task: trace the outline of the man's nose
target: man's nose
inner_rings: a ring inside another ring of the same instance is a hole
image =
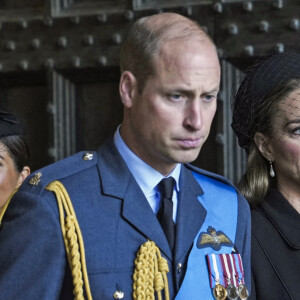
[[[191,130],[200,130],[203,124],[202,109],[200,100],[194,100],[188,105],[190,106],[186,107],[184,125],[185,127],[190,129]]]

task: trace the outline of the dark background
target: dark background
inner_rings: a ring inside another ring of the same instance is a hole
[[[202,0],[185,1],[173,0],[124,0],[116,1],[90,0],[86,1],[78,0],[72,1],[10,0],[0,2],[0,108],[19,114],[26,121],[32,156],[31,166],[33,170],[82,150],[95,150],[107,136],[113,133],[122,118],[122,107],[118,93],[119,70],[118,65],[118,56],[120,44],[129,25],[141,16],[168,11],[177,12],[195,20],[204,27],[217,45],[222,68],[222,87],[219,97],[217,114],[213,124],[211,133],[195,164],[203,168],[226,176],[236,182],[243,171],[245,162],[245,155],[238,147],[230,126],[231,120],[230,102],[233,84],[240,78],[244,69],[257,58],[271,51],[299,50],[300,45],[299,28],[300,0],[294,0],[259,0],[255,1],[233,0],[224,1]]]

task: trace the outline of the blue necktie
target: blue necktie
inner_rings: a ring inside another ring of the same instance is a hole
[[[157,214],[157,218],[159,221],[168,241],[171,249],[173,251],[175,239],[175,224],[173,220],[173,205],[172,198],[175,181],[172,177],[162,179],[158,185],[158,190],[160,191],[161,195],[161,205]]]

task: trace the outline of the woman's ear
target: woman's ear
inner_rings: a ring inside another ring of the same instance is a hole
[[[255,143],[260,152],[268,161],[272,161],[274,160],[272,146],[270,142],[270,138],[259,132],[257,132],[256,134],[255,132],[254,139]]]
[[[25,166],[21,172],[20,171],[19,178],[17,184],[17,188],[19,187],[28,176],[30,174],[30,170],[29,166]]]
[[[130,108],[133,104],[133,100],[136,92],[137,92],[137,82],[135,77],[131,72],[127,71],[123,72],[120,79],[119,90],[121,98],[123,104],[126,108]]]

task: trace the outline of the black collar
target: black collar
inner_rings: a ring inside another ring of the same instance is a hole
[[[264,213],[273,224],[278,231],[290,246],[295,249],[300,249],[300,215],[286,199],[281,195],[279,191],[275,189],[271,189],[268,193],[265,199],[258,207],[258,209],[263,211]]]

